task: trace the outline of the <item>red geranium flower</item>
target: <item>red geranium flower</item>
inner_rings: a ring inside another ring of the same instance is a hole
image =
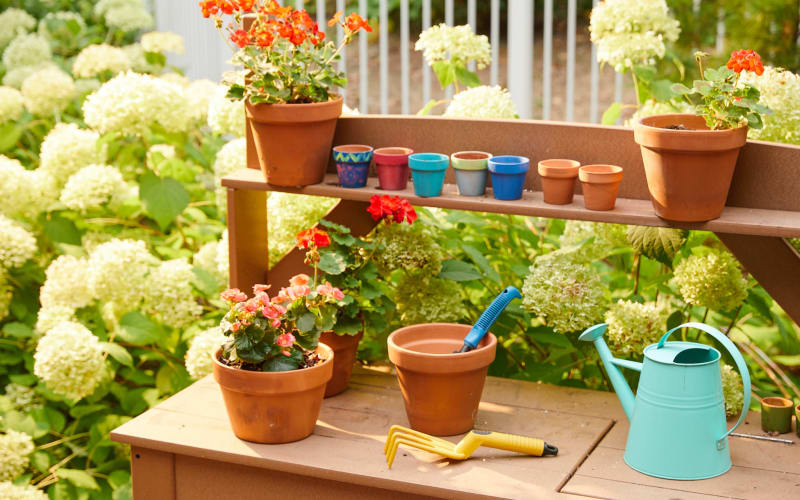
[[[309,249],[313,245],[317,248],[321,248],[329,246],[331,242],[329,235],[324,231],[317,228],[318,227],[313,227],[297,234],[298,247],[302,249]]]
[[[230,38],[232,42],[240,48],[243,48],[251,43],[251,36],[246,30],[239,29],[232,32]]]
[[[368,21],[364,19],[357,13],[353,11],[345,20],[345,25],[347,29],[354,33],[362,29],[368,32],[372,32],[372,28],[369,26]]]
[[[413,207],[407,199],[398,196],[380,195],[373,195],[370,199],[370,204],[367,210],[374,220],[378,221],[385,218],[390,221],[401,223],[405,220],[411,225],[417,219],[417,215]]]
[[[751,49],[742,49],[737,51],[733,51],[729,60],[726,65],[728,69],[730,69],[737,73],[741,73],[744,70],[754,72],[758,75],[762,75],[764,71],[763,63],[759,54]]]

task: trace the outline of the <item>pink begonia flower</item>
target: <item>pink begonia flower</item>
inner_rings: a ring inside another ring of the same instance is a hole
[[[271,325],[275,328],[279,328],[281,324],[281,320],[278,318],[272,320]]]
[[[255,294],[259,294],[268,290],[271,286],[272,285],[257,284],[253,286],[253,293]]]
[[[260,305],[264,306],[269,304],[270,302],[270,298],[268,294],[264,292],[259,292],[255,297]]]
[[[310,281],[310,276],[303,274],[299,274],[289,279],[289,284],[292,286],[298,286],[307,285]]]
[[[337,288],[333,287],[328,281],[323,284],[318,286],[316,291],[320,295],[333,298],[337,300],[343,300],[344,296],[343,292]]]
[[[286,313],[286,308],[278,304],[272,303],[263,306],[261,310],[262,314],[267,318],[272,319],[276,319]]]
[[[290,333],[284,333],[279,335],[276,341],[276,344],[281,347],[291,347],[295,341],[295,337]]]
[[[231,329],[233,332],[237,332],[241,327],[241,324],[238,322],[236,322],[231,325]]]
[[[242,310],[249,314],[255,314],[258,309],[258,304],[256,300],[254,299],[250,299],[243,303],[242,308]]]
[[[221,295],[222,299],[226,301],[236,303],[243,302],[247,299],[247,295],[242,292],[237,288],[229,289],[222,292]]]
[[[284,351],[281,351],[281,355],[282,353],[283,355],[289,357],[287,356],[291,356],[291,355],[290,351],[286,350],[282,350]]]
[[[306,285],[292,285],[292,286],[281,289],[279,293],[277,302],[289,301],[293,301],[299,298],[307,296],[310,292],[310,287]]]

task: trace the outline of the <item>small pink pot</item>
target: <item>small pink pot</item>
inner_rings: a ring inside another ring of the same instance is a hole
[[[408,162],[408,157],[413,153],[413,149],[402,147],[386,147],[377,149],[373,153],[379,184],[381,189],[389,191],[394,191],[406,189],[410,173]]]

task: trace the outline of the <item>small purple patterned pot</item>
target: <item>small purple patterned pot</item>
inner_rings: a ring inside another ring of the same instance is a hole
[[[365,145],[342,145],[333,148],[333,155],[337,168],[340,185],[346,188],[359,188],[365,186],[369,172],[369,168],[373,153],[373,148]]]

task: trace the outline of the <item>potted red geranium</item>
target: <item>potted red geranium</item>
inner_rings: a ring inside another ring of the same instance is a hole
[[[228,97],[245,100],[247,121],[253,136],[262,171],[270,184],[282,186],[301,186],[322,182],[337,120],[342,110],[342,97],[332,92],[333,87],[345,87],[346,77],[334,67],[342,48],[361,30],[371,31],[369,24],[355,12],[344,18],[338,11],[329,22],[328,26],[341,25],[345,34],[338,45],[325,40],[325,34],[304,10],[296,10],[289,6],[283,7],[274,0],[200,0],[203,17],[211,17],[235,50],[233,63],[244,67],[246,80],[229,82]],[[221,15],[233,15],[233,23],[225,24]]]
[[[649,191],[657,215],[668,220],[692,222],[706,221],[719,217],[725,205],[739,151],[746,142],[748,127],[761,128],[763,124],[761,115],[770,113],[770,109],[758,103],[760,96],[758,89],[739,80],[742,71],[752,71],[759,75],[763,73],[763,65],[759,55],[751,50],[733,51],[726,67],[703,69],[702,60],[706,54],[696,53],[701,79],[694,81],[692,89],[679,83],[672,86],[672,91],[689,102],[694,108],[696,114],[665,114],[640,118],[634,125],[635,139],[641,148]]]
[[[345,296],[340,290],[327,284],[316,285],[308,275],[300,274],[291,279],[289,285],[270,298],[267,285],[255,285],[252,298],[237,289],[228,289],[221,295],[230,307],[219,325],[228,339],[214,357],[213,374],[220,386],[234,433],[241,439],[263,443],[285,443],[305,438],[313,431],[327,383],[331,378],[334,355],[329,347],[319,342],[320,335],[333,327],[339,310],[344,304]]]

